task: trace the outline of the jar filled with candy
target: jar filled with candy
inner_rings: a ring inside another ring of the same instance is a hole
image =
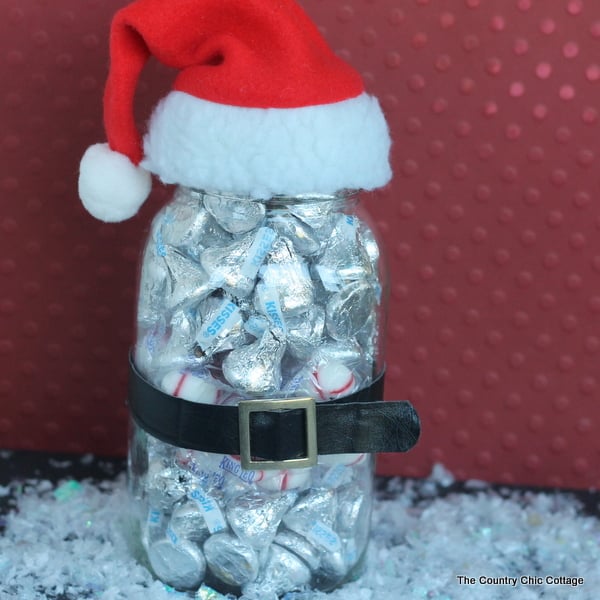
[[[308,587],[327,591],[357,576],[363,563],[369,535],[374,463],[370,448],[390,450],[369,425],[369,416],[357,418],[346,428],[348,406],[354,411],[382,398],[387,276],[372,225],[355,192],[257,200],[179,187],[173,200],[156,215],[143,255],[137,314],[137,340],[131,363],[135,382],[129,398],[133,413],[129,463],[130,487],[145,557],[157,577],[177,590],[194,592],[204,585],[221,592],[262,598]],[[273,415],[299,418],[299,432],[288,422],[264,424]],[[408,445],[416,441],[418,422],[411,411],[402,414],[414,434]],[[322,408],[338,411],[327,417]],[[138,401],[147,392],[154,397]]]
[[[248,600],[267,600],[301,589],[331,590],[360,574],[369,536],[375,452],[406,452],[418,441],[419,419],[409,402],[383,401],[384,348],[387,278],[373,230],[355,192],[338,190],[375,190],[390,183],[390,132],[378,100],[367,92],[360,73],[337,55],[296,0],[187,0],[166,11],[164,0],[135,0],[116,12],[111,24],[110,66],[103,98],[106,143],[91,144],[81,159],[78,188],[84,208],[101,221],[118,222],[134,216],[150,194],[153,176],[176,189],[174,198],[155,216],[143,255],[139,285],[136,344],[131,354],[128,400],[132,420],[128,473],[140,557],[160,580],[175,590],[205,599],[219,593],[242,595]],[[153,108],[144,131],[138,130],[135,99],[141,73],[151,56],[176,73],[170,89]]]

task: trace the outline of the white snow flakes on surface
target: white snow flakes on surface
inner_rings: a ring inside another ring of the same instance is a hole
[[[600,521],[584,514],[572,495],[506,491],[502,496],[479,481],[465,486],[469,493],[439,494],[453,482],[452,476],[438,465],[430,478],[422,481],[390,479],[374,506],[372,540],[363,577],[329,594],[308,591],[287,594],[286,600],[406,600],[418,599],[457,600],[527,600],[542,599],[596,600],[600,586]],[[108,600],[168,600],[181,596],[154,579],[146,567],[134,558],[126,526],[127,496],[124,476],[98,484],[65,480],[57,486],[41,479],[0,488],[0,494],[15,496],[14,506],[5,518],[5,531],[0,540],[0,599],[37,600],[46,599],[69,600],[97,599]],[[216,600],[223,597],[204,587],[196,597],[204,600]],[[246,600],[273,600],[267,596]],[[521,578],[539,578],[522,582]],[[473,577],[476,583],[464,582]]]

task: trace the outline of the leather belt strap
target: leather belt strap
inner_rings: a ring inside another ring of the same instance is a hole
[[[341,399],[316,403],[311,399],[305,399],[315,406],[315,423],[309,422],[303,401],[299,401],[300,407],[273,410],[269,408],[254,409],[256,401],[243,402],[251,411],[246,423],[252,455],[266,461],[291,461],[307,457],[311,451],[307,431],[309,427],[316,427],[316,452],[320,454],[404,452],[415,446],[420,433],[420,423],[417,413],[408,401],[383,401],[383,375],[368,387]],[[243,455],[240,437],[240,415],[243,411],[238,407],[196,403],[172,396],[154,387],[139,373],[130,356],[129,406],[133,419],[143,429],[160,440],[175,446],[220,454]],[[274,401],[264,400],[259,406],[267,407]]]

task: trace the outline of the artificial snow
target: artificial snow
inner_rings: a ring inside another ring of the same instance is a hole
[[[463,487],[470,493],[451,493],[452,474],[437,465],[430,478],[422,481],[390,479],[380,491],[374,508],[372,539],[363,577],[329,594],[306,592],[288,593],[284,600],[397,600],[428,599],[447,600],[545,599],[596,600],[600,586],[600,523],[596,517],[584,515],[578,502],[569,494],[505,491],[501,494],[479,481]],[[181,596],[154,579],[145,566],[134,558],[134,545],[126,525],[127,493],[123,474],[112,481],[99,482],[64,480],[57,485],[44,480],[30,480],[9,485],[14,504],[4,521],[5,531],[0,540],[0,599],[36,600],[40,599],[75,600],[96,598],[104,600],[169,600]],[[215,600],[223,597],[204,587],[196,598]],[[244,600],[272,600],[268,595]]]

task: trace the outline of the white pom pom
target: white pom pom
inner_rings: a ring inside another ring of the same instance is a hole
[[[80,163],[79,186],[79,194],[84,206],[89,213],[100,220],[108,222],[117,222],[125,220],[135,215],[151,191],[152,181],[150,173],[141,167],[135,165],[123,154],[111,150],[107,144],[95,144],[87,149]]]

